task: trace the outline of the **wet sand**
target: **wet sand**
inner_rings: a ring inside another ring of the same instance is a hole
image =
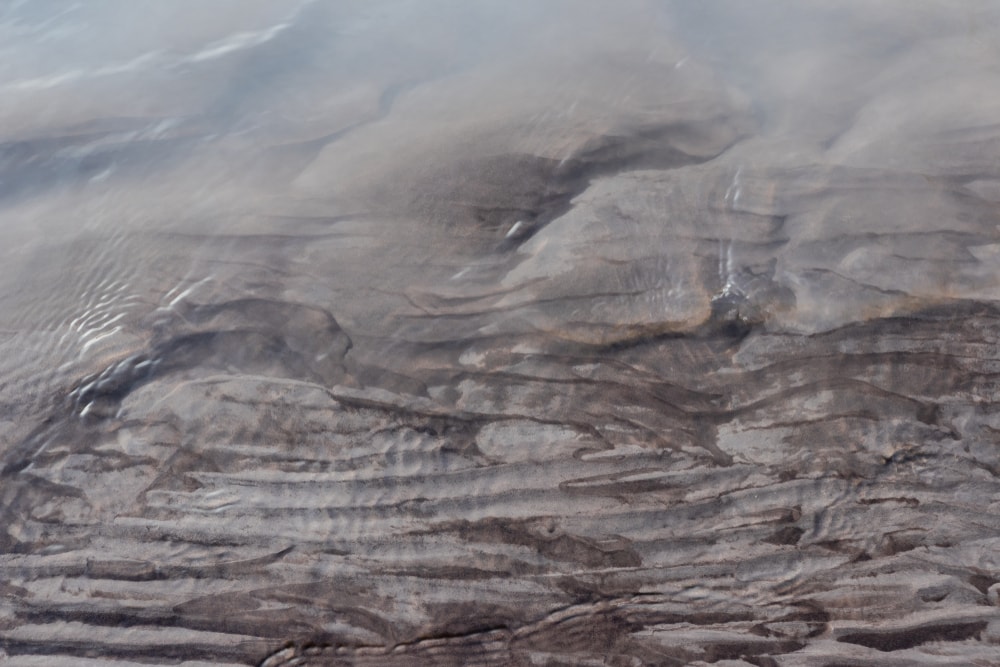
[[[994,3],[734,2],[384,2],[222,3],[217,6],[97,3],[42,17],[16,6],[0,16],[7,65],[0,77],[0,307],[0,657],[14,664],[443,665],[994,665],[1000,639],[1000,413],[995,408],[1000,355],[1000,8]]]

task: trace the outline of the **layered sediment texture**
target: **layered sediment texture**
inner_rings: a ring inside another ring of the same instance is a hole
[[[1000,386],[1000,11],[994,3],[736,2],[318,2],[172,3],[154,16],[132,4],[71,6],[51,17],[15,7],[0,17],[13,64],[0,77],[0,499],[0,657],[22,665],[781,665],[995,665],[1000,647]]]

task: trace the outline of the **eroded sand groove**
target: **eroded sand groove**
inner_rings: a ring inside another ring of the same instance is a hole
[[[181,120],[128,119],[116,97],[86,118],[61,118],[0,143],[0,174],[10,174],[0,212],[22,250],[3,265],[0,398],[0,648],[13,664],[492,665],[994,665],[1000,640],[1000,413],[996,409],[1000,363],[1000,168],[986,153],[998,140],[995,53],[963,40],[967,26],[949,7],[925,2],[910,21],[896,22],[894,4],[868,15],[852,2],[826,4],[790,34],[747,29],[742,46],[719,19],[666,3],[573,3],[574,21],[550,21],[567,3],[509,13],[501,5],[439,2],[438,10],[468,30],[489,19],[500,37],[473,39],[387,1],[380,11],[316,1],[295,14],[263,12],[229,41],[213,34],[150,62],[186,62],[194,92],[138,90],[136,104],[161,101]],[[858,37],[848,71],[833,46],[810,44],[823,32]],[[25,219],[49,234],[66,219],[76,231],[31,238]],[[716,11],[738,23],[743,10],[720,1]],[[411,37],[416,24],[445,45]],[[710,27],[718,40],[692,41]]]

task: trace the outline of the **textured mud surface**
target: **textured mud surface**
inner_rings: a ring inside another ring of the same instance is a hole
[[[44,17],[11,8],[0,23],[22,67],[0,71],[0,315],[0,660],[26,665],[674,665],[839,666],[1000,665],[1000,50],[1000,8],[990,3],[704,3],[630,2],[439,2],[175,4],[160,17],[109,3]]]

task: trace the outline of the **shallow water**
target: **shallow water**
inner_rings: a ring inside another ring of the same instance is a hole
[[[998,386],[1000,335],[1000,4],[993,2],[707,2],[551,0],[529,3],[459,0],[107,2],[10,2],[0,8],[0,520],[0,648],[14,664],[726,664],[781,665],[992,664],[1000,637]]]

